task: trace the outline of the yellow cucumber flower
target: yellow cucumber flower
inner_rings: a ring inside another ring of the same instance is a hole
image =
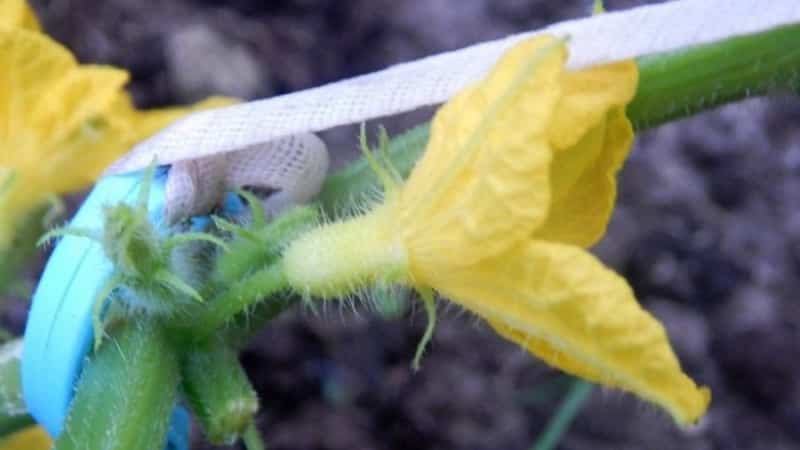
[[[630,148],[634,132],[623,111],[637,89],[638,73],[635,63],[630,61],[574,72],[564,71],[567,49],[562,41],[547,36],[532,38],[512,48],[484,80],[456,95],[435,114],[427,150],[405,183],[392,177],[390,168],[377,167],[386,187],[384,202],[367,214],[321,226],[290,244],[284,254],[284,268],[291,287],[314,296],[331,297],[345,295],[368,283],[397,282],[415,286],[428,299],[431,288],[488,321],[495,330],[553,366],[588,380],[629,391],[666,409],[679,424],[694,423],[706,410],[711,397],[708,389],[699,387],[683,373],[660,323],[640,307],[626,281],[585,250],[604,234],[616,195],[615,177]]]
[[[79,64],[68,50],[47,36],[40,33],[34,14],[24,2],[17,0],[0,0],[0,90],[0,212],[0,252],[10,244],[15,230],[26,216],[46,204],[49,197],[85,188],[101,175],[105,168],[138,141],[157,131],[193,109],[173,108],[151,111],[137,111],[123,87],[128,79],[127,72],[111,67]],[[202,108],[230,103],[228,99],[213,99],[198,106]]]

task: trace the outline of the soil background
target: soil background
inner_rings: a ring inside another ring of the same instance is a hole
[[[609,449],[768,450],[800,449],[800,205],[800,99],[777,94],[769,98],[750,100],[642,133],[621,178],[620,202],[605,240],[596,249],[597,254],[629,279],[642,303],[664,322],[684,368],[700,383],[710,385],[715,396],[707,420],[691,430],[677,429],[666,415],[628,395],[597,388],[559,447],[565,450]],[[431,348],[417,374],[409,366],[426,320],[419,307],[395,318],[334,308],[320,315],[298,310],[284,315],[252,342],[242,357],[263,402],[258,422],[272,449],[385,449],[520,450],[530,448],[563,396],[568,379],[495,335],[475,318],[442,302],[443,311]],[[72,49],[82,62],[115,64],[132,72],[130,88],[141,108],[190,102],[214,93],[257,99],[310,87],[447,50],[589,13],[590,0],[233,0],[229,1],[193,0],[39,0],[34,3],[48,32]],[[355,155],[355,130],[345,127],[324,133],[337,165]],[[430,110],[381,121],[393,134],[427,118]],[[27,308],[20,304],[6,312],[3,321],[20,330]],[[608,0],[607,7],[612,10],[649,2]],[[197,433],[194,449],[211,449]]]

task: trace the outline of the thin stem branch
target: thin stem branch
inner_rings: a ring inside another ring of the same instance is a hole
[[[538,439],[531,450],[551,450],[555,448],[570,425],[581,409],[593,389],[593,385],[585,381],[579,379],[575,379],[569,389],[556,414],[552,416],[546,427],[544,432]]]
[[[261,434],[254,423],[251,423],[248,427],[243,435],[242,440],[247,450],[266,450],[266,445]]]
[[[253,309],[258,303],[289,287],[281,264],[274,264],[255,272],[243,281],[233,285],[224,293],[206,304],[201,306],[201,310],[197,316],[193,318],[192,329],[196,332],[195,337],[203,339],[215,333],[227,323],[232,321],[240,314]]]

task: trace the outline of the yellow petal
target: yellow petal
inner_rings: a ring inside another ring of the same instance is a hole
[[[40,145],[63,139],[85,121],[105,111],[120,92],[128,77],[126,72],[115,68],[100,66],[79,66],[72,55],[62,46],[46,36],[24,30],[16,29],[0,31],[0,66],[5,68],[0,75],[0,141],[10,141],[12,135],[17,138],[33,132],[40,140],[28,144]],[[34,155],[23,155],[34,160]]]
[[[434,287],[443,294],[488,320],[502,335],[521,345],[545,361],[568,372],[595,382],[629,391],[666,409],[677,422],[684,424],[695,422],[706,410],[711,396],[707,388],[699,388],[682,370],[674,354],[661,324],[640,307],[627,283],[588,253],[578,247],[534,241],[521,245],[505,254],[470,269],[442,271],[436,276]]]
[[[53,443],[49,436],[41,426],[32,426],[17,432],[4,439],[0,440],[0,450],[46,450],[50,449]]]
[[[9,68],[0,72],[0,144],[7,149],[0,156],[0,166],[14,168],[18,177],[15,189],[7,195],[7,206],[21,216],[38,205],[47,195],[66,192],[58,186],[65,185],[75,189],[85,186],[98,173],[91,171],[94,164],[108,163],[125,150],[110,145],[106,151],[116,152],[113,157],[104,161],[97,153],[89,155],[75,155],[85,137],[91,144],[99,141],[98,136],[90,130],[92,121],[105,112],[119,93],[128,76],[124,71],[100,66],[79,66],[70,53],[59,44],[46,36],[23,30],[0,31],[0,66]]]
[[[550,212],[544,224],[533,233],[535,239],[554,241],[587,247],[595,244],[604,234],[615,203],[617,188],[617,175],[629,153],[633,140],[633,129],[622,108],[618,107],[613,109],[595,127],[591,129],[573,146],[556,152],[551,167],[551,180],[552,200]]]
[[[58,143],[53,155],[42,162],[39,166],[37,172],[29,174],[28,183],[32,181],[34,177],[40,179],[44,189],[53,194],[62,194],[79,190],[88,186],[97,179],[112,162],[128,151],[132,143],[129,138],[130,128],[124,124],[109,122],[103,116],[83,125],[68,138]]]
[[[638,69],[635,61],[626,61],[618,63],[595,67],[583,70],[566,72],[561,81],[563,93],[557,105],[552,123],[549,129],[550,142],[556,150],[565,149],[575,144],[591,129],[601,122],[609,111],[617,107],[623,107],[629,103],[635,94],[638,83]]]
[[[19,135],[28,129],[33,116],[33,111],[40,97],[46,94],[54,84],[75,67],[76,62],[69,52],[50,38],[30,31],[16,29],[14,30],[0,30],[0,67],[4,68],[0,72],[0,142],[7,142],[12,134]],[[4,159],[6,155],[0,153],[0,159]]]
[[[547,140],[547,127],[560,92],[559,80],[567,53],[563,43],[551,37],[538,37],[519,44],[506,53],[485,80],[461,92],[438,111],[432,123],[431,138],[424,156],[415,168],[401,194],[401,217],[409,247],[419,252],[417,257],[438,264],[457,265],[469,264],[502,251],[530,235],[546,216],[549,203],[549,168],[551,153]]]
[[[8,200],[14,183],[14,172],[9,168],[0,166],[0,211],[3,211],[0,215],[0,252],[7,247],[13,237],[15,213],[10,209]]]
[[[27,29],[31,31],[40,31],[41,28],[35,14],[25,0],[0,0],[0,29],[5,27],[14,28],[20,28]]]
[[[51,144],[65,139],[89,120],[97,118],[105,113],[113,102],[121,93],[124,85],[128,79],[128,75],[125,71],[109,67],[84,65],[65,73],[61,79],[49,86],[47,91],[41,92],[33,112],[32,122],[28,125],[47,138],[42,143]],[[42,154],[42,159],[50,156]]]

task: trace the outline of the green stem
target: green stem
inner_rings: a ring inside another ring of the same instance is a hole
[[[637,60],[640,71],[640,81],[636,96],[627,109],[628,114],[637,129],[645,129],[749,97],[785,91],[800,91],[800,24],[776,29],[758,34],[733,38],[721,42],[666,54],[644,57]]]
[[[574,419],[579,412],[592,391],[593,385],[583,380],[574,380],[557,413],[552,416],[545,429],[545,431],[539,438],[531,450],[551,450],[556,447]]]
[[[762,95],[783,90],[800,92],[800,25],[794,25],[679,51],[639,58],[640,81],[636,95],[626,111],[638,131],[708,110],[755,95]],[[333,216],[353,198],[359,199],[379,185],[379,181],[363,157],[327,178],[318,197],[325,211]],[[398,136],[390,142],[388,156],[394,166],[403,176],[407,176],[422,153],[429,138],[430,124],[426,122]]]
[[[247,344],[254,335],[265,327],[268,323],[290,307],[301,302],[301,297],[297,294],[288,294],[286,296],[274,295],[264,301],[259,302],[255,307],[243,314],[239,314],[232,320],[231,325],[227,328],[224,336],[224,340],[236,349]]]
[[[243,281],[233,285],[223,294],[203,305],[199,305],[200,311],[192,320],[190,326],[195,340],[201,340],[209,337],[218,331],[225,325],[235,319],[238,315],[254,308],[261,302],[270,299],[275,294],[287,288],[288,284],[281,264],[274,264],[261,269],[251,275]],[[186,328],[180,324],[177,324],[177,328]]]

